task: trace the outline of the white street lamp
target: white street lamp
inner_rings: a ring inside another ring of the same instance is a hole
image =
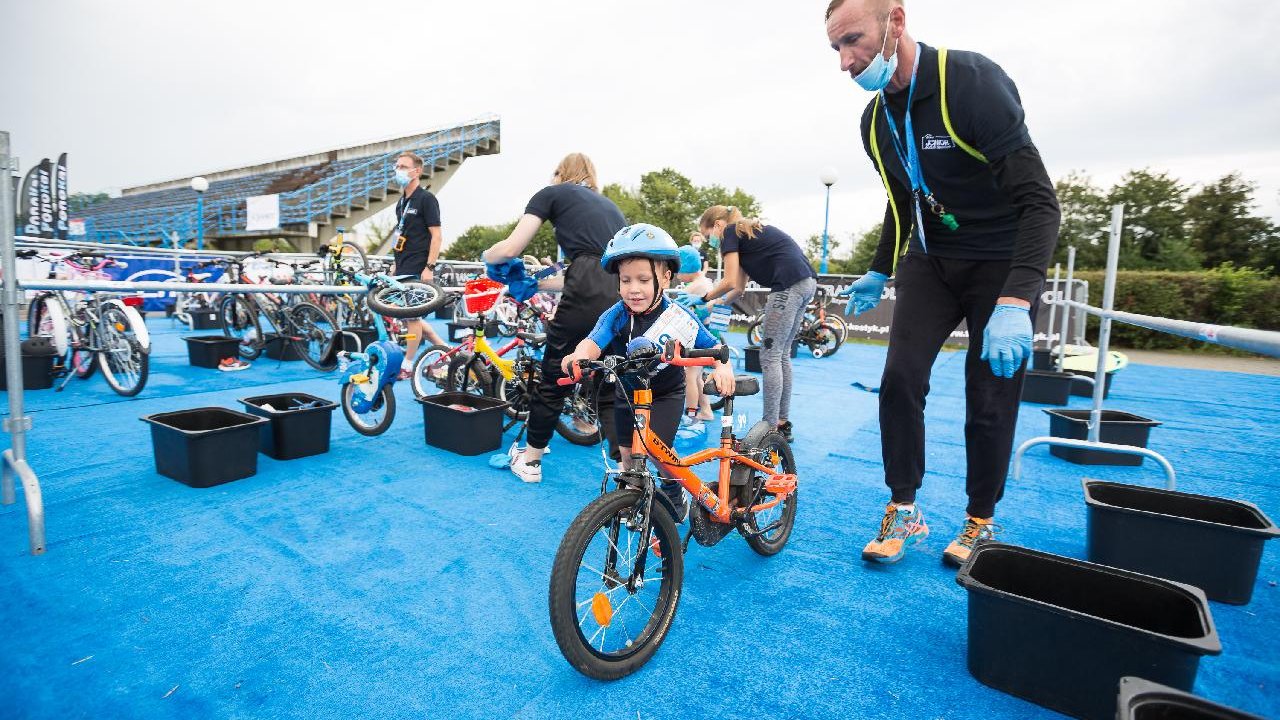
[[[826,198],[824,214],[824,226],[822,242],[822,255],[820,267],[820,272],[824,274],[828,272],[828,237],[830,194],[831,186],[837,182],[838,178],[838,174],[834,167],[828,166],[822,170],[819,178],[826,188]]]

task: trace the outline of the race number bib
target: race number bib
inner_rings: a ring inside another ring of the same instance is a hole
[[[684,347],[693,348],[698,336],[698,323],[688,312],[677,306],[671,304],[646,332],[641,336],[653,341],[660,347],[665,347],[667,342],[674,339]]]

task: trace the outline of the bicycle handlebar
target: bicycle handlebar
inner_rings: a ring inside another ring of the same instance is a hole
[[[677,341],[673,340],[668,342],[666,349],[660,353],[656,352],[648,352],[628,357],[612,355],[595,361],[580,360],[570,367],[571,372],[567,377],[557,379],[556,384],[562,386],[573,385],[581,381],[586,373],[600,371],[619,373],[624,372],[657,362],[664,362],[675,366],[684,367],[712,366],[719,362],[728,362],[730,358],[728,347],[723,345],[709,349],[689,349],[686,354],[681,355],[681,347]]]

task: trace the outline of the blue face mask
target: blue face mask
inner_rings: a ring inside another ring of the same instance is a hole
[[[863,89],[872,92],[877,92],[884,89],[888,84],[896,70],[898,62],[897,53],[897,43],[895,39],[895,48],[892,57],[886,60],[883,55],[884,50],[887,45],[887,38],[890,28],[890,24],[887,17],[884,39],[880,50],[864,70],[855,77],[854,81]]]
[[[718,249],[720,242],[720,238],[717,236],[708,236],[707,241],[708,245],[713,249]]]
[[[395,181],[397,184],[403,187],[408,185],[411,180],[408,170],[399,169],[397,168],[394,173]]]

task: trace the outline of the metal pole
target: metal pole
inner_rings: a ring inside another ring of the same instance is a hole
[[[820,272],[824,274],[828,273],[828,238],[829,216],[830,192],[830,185],[826,185],[826,197],[824,213],[824,226],[822,242],[822,256],[820,268]]]
[[[11,434],[10,450],[4,451],[0,481],[0,502],[11,505],[15,500],[13,473],[17,474],[22,482],[27,509],[30,550],[33,555],[43,554],[45,547],[44,517],[42,498],[38,480],[26,461],[25,433],[31,426],[31,419],[24,414],[24,402],[21,349],[18,324],[19,299],[14,238],[15,213],[12,205],[10,145],[9,133],[0,131],[0,270],[3,274],[3,328],[9,408],[9,417],[3,421],[3,429]]]
[[[1046,349],[1052,353],[1053,343],[1052,339],[1058,305],[1057,301],[1060,297],[1061,290],[1060,281],[1060,277],[1061,263],[1055,263],[1052,290],[1050,294],[1052,300],[1049,304],[1050,309],[1046,335]],[[1063,341],[1059,338],[1059,345]]]
[[[1106,385],[1106,371],[1108,360],[1110,335],[1112,320],[1110,315],[1101,317],[1098,347],[1098,357],[1094,380],[1093,403],[1088,430],[1088,441],[1098,443],[1101,429],[1102,406]],[[1114,295],[1124,211],[1124,204],[1117,204],[1112,207],[1112,214],[1102,309],[1109,314],[1113,309]]]
[[[1059,336],[1059,344],[1057,350],[1057,370],[1062,371],[1065,355],[1065,348],[1070,314],[1068,308],[1064,306],[1061,321],[1061,328]],[[1073,288],[1074,265],[1076,252],[1075,246],[1069,246],[1068,251],[1066,289],[1063,299],[1070,299]]]
[[[197,250],[203,249],[204,222],[203,201],[203,193],[199,192],[197,198]]]

